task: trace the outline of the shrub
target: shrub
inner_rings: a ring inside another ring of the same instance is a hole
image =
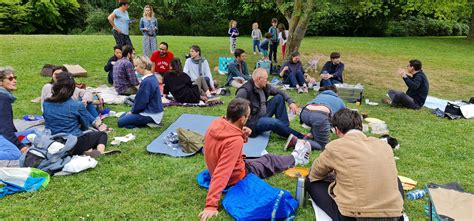
[[[93,11],[89,12],[89,13],[86,20],[87,25],[85,31],[83,32],[87,34],[89,33],[106,32],[110,32],[111,28],[111,27],[107,19],[107,17],[109,14],[101,9],[94,9]]]

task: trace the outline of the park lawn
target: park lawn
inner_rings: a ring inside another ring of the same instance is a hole
[[[161,155],[154,155],[146,153],[146,146],[170,124],[183,113],[203,114],[221,116],[225,113],[226,105],[209,108],[192,108],[172,107],[166,108],[162,128],[131,130],[117,128],[117,118],[108,118],[104,121],[115,129],[109,136],[122,136],[132,132],[138,139],[113,148],[122,149],[122,154],[100,158],[97,168],[78,174],[65,177],[53,177],[48,187],[38,192],[17,194],[0,199],[0,219],[17,218],[128,219],[195,220],[205,204],[206,191],[198,187],[195,180],[196,174],[206,168],[202,154],[187,158],[173,158]],[[405,67],[409,59],[421,59],[425,71],[430,81],[430,95],[450,99],[467,99],[474,95],[474,44],[462,38],[371,38],[307,37],[303,42],[301,49],[304,61],[316,56],[320,58],[319,67],[325,62],[332,51],[339,51],[346,66],[345,79],[348,83],[361,83],[365,85],[366,98],[378,102],[384,97],[388,88],[405,90],[404,82],[396,74],[398,67]],[[397,137],[402,148],[395,152],[399,174],[416,180],[420,189],[430,182],[440,183],[457,182],[473,193],[474,120],[451,121],[438,118],[426,108],[418,111],[391,108],[384,105],[373,106],[361,105],[361,111],[387,122],[392,136]],[[81,64],[89,73],[87,78],[75,78],[91,87],[107,83],[103,67],[113,52],[114,41],[112,35],[70,36],[44,35],[32,36],[0,35],[0,66],[10,65],[17,70],[18,81],[17,100],[14,105],[14,114],[17,119],[26,114],[41,114],[40,105],[29,101],[39,96],[42,86],[50,79],[39,76],[42,64]],[[211,68],[216,67],[218,56],[230,56],[228,38],[218,37],[159,36],[157,41],[167,41],[172,52],[183,61],[184,55],[192,44],[200,45],[204,56],[209,60]],[[426,201],[406,201],[406,208],[413,221],[427,218],[422,210]],[[294,192],[296,181],[280,174],[265,180],[274,186]],[[252,71],[257,59],[251,52],[251,38],[239,37],[237,45],[247,50],[248,65]],[[267,150],[272,153],[287,154],[282,149],[285,139],[272,135]],[[297,220],[314,220],[312,207],[308,206],[298,210]],[[301,95],[289,92],[300,106],[315,97],[315,92]],[[133,36],[132,40],[137,48],[137,54],[141,53],[141,36]],[[113,111],[126,111],[130,109],[124,105],[109,105]],[[227,220],[232,218],[221,208],[218,218]],[[299,131],[305,131],[295,119],[290,124]],[[215,74],[216,78],[223,84],[225,77]],[[230,96],[222,98],[226,104],[231,100]],[[319,153],[315,151],[310,159],[315,159]]]

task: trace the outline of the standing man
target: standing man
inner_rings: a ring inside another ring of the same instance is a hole
[[[112,32],[117,45],[121,47],[125,45],[130,45],[133,49],[133,46],[129,36],[129,26],[130,20],[128,12],[129,5],[128,0],[119,0],[119,8],[115,9],[108,17],[108,20],[111,25],[113,29],[113,31]]]
[[[241,87],[244,83],[248,81],[250,78],[247,65],[245,61],[246,59],[246,55],[244,50],[239,48],[234,51],[234,55],[236,59],[232,63],[228,64],[228,76],[226,86],[230,85],[237,88]]]
[[[403,79],[408,88],[405,94],[403,92],[390,89],[388,92],[389,98],[384,99],[383,102],[395,107],[403,107],[411,109],[420,109],[424,104],[428,95],[429,89],[429,83],[427,78],[425,74],[422,69],[422,65],[421,61],[414,59],[415,60],[410,60],[407,66],[406,71],[400,67],[398,73]]]
[[[244,126],[250,115],[250,102],[241,98],[235,98],[228,104],[226,116],[218,119],[211,123],[206,132],[204,144],[204,156],[207,167],[211,176],[211,180],[206,200],[206,205],[203,211],[199,215],[201,221],[205,221],[218,214],[218,204],[223,190],[228,186],[234,185],[249,173],[253,173],[261,178],[266,178],[294,166],[308,164],[310,155],[311,148],[308,143],[297,146],[290,156],[282,156],[267,154],[257,159],[244,159],[242,151],[243,144],[247,142],[249,135],[253,132],[249,128]]]
[[[320,208],[334,221],[357,220],[381,220],[396,221],[401,220],[403,209],[403,189],[397,177],[397,170],[391,146],[386,142],[374,137],[367,137],[362,131],[362,118],[357,112],[347,109],[342,109],[333,116],[331,123],[334,128],[339,139],[333,141],[326,145],[326,148],[313,163],[305,186],[315,204]]]
[[[293,138],[289,135],[293,135],[300,139],[304,137],[302,134],[294,130],[289,127],[289,121],[285,101],[289,104],[289,109],[294,113],[296,113],[298,107],[289,95],[268,83],[268,74],[266,70],[261,68],[256,68],[252,75],[252,78],[239,88],[237,89],[236,96],[250,101],[251,105],[251,112],[250,117],[246,124],[252,131],[250,136],[254,137],[266,131],[272,131],[285,138]],[[274,98],[269,99],[270,95]],[[275,118],[271,117],[275,114]]]
[[[326,62],[321,71],[320,75],[321,79],[320,86],[330,86],[336,84],[342,84],[343,82],[343,77],[344,65],[341,61],[340,57],[340,53],[336,52],[334,52],[330,54],[330,61]]]
[[[174,54],[172,52],[168,51],[168,44],[165,42],[161,42],[159,46],[159,50],[154,51],[151,56],[150,60],[152,61],[152,72],[161,74],[162,75],[168,71],[170,70],[170,60],[174,58]]]

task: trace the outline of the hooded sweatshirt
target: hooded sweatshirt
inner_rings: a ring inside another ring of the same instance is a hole
[[[13,115],[12,104],[16,99],[17,98],[13,95],[3,87],[0,86],[0,123],[1,121],[0,128],[0,135],[1,135],[20,149],[24,146],[18,139],[15,134],[17,131],[13,123]]]
[[[223,190],[228,186],[236,184],[240,180],[246,175],[245,168],[245,163],[243,159],[242,152],[245,136],[242,130],[223,118],[219,118],[213,122],[209,126],[205,136],[204,147],[204,156],[207,167],[211,176],[211,181],[206,200],[206,209],[217,210],[219,201]]]

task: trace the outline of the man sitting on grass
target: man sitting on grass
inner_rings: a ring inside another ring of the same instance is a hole
[[[289,104],[289,108],[291,112],[296,113],[298,107],[289,95],[268,83],[268,74],[266,70],[258,67],[252,74],[252,78],[239,88],[237,89],[236,96],[237,97],[243,98],[251,102],[251,114],[249,119],[246,124],[246,126],[253,130],[251,136],[254,137],[266,131],[272,131],[285,138],[288,138],[292,134],[301,140],[305,136],[289,127],[289,121],[285,101]],[[275,118],[271,117],[275,114]],[[268,98],[274,96],[270,99]]]
[[[122,58],[117,61],[113,67],[113,85],[116,91],[120,95],[131,95],[137,93],[137,87],[139,83],[134,70],[134,66],[130,60],[133,59],[133,49],[130,45],[125,45],[122,49]]]
[[[241,87],[244,83],[250,79],[250,77],[248,71],[247,63],[245,62],[246,58],[246,55],[244,50],[239,48],[234,51],[234,55],[236,59],[231,63],[228,64],[228,76],[226,86],[230,85],[236,88],[237,88]]]
[[[391,220],[396,221],[401,220],[403,208],[403,190],[397,176],[397,170],[391,146],[378,138],[368,137],[362,132],[362,118],[357,112],[347,109],[342,109],[333,116],[331,123],[334,128],[339,139],[333,141],[326,145],[325,149],[313,163],[306,184],[306,188],[315,204],[319,207],[333,220]]]
[[[226,116],[216,120],[209,126],[205,135],[204,148],[204,156],[207,167],[211,176],[211,181],[207,196],[205,209],[199,215],[201,220],[207,220],[218,214],[218,204],[223,190],[228,186],[232,186],[242,179],[249,173],[253,173],[261,178],[265,178],[297,165],[304,165],[308,163],[311,150],[311,147],[308,142],[303,145],[297,145],[291,155],[285,156],[281,156],[268,154],[256,159],[244,159],[242,151],[243,145],[248,140],[248,136],[252,133],[250,128],[244,126],[250,115],[250,102],[241,98],[235,98],[228,104]]]
[[[383,102],[391,105],[395,107],[403,107],[413,109],[420,109],[424,104],[428,95],[429,89],[429,83],[427,78],[422,69],[422,65],[421,61],[414,59],[416,60],[410,60],[407,66],[407,73],[404,69],[400,68],[398,72],[403,79],[408,88],[405,94],[403,92],[390,89],[388,93],[389,98],[384,99]]]

